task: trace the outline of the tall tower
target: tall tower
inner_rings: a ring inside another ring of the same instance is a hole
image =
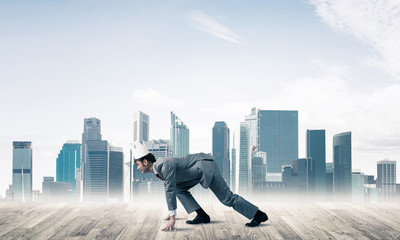
[[[108,192],[108,145],[107,141],[102,141],[101,130],[101,121],[96,118],[88,118],[84,120],[84,131],[82,135],[82,159],[83,191],[83,201],[106,201]]]
[[[108,197],[112,199],[116,199],[121,202],[123,201],[123,162],[124,160],[123,151],[122,147],[117,146],[112,144],[109,144],[109,173],[108,180],[109,192]]]
[[[189,130],[187,126],[183,123],[181,119],[179,119],[172,111],[171,113],[171,120],[170,137],[173,149],[173,156],[176,157],[183,157],[189,154]]]
[[[134,114],[133,134],[133,141],[131,142],[140,141],[148,141],[149,139],[149,116],[146,114],[140,111],[139,111],[135,113]]]
[[[268,157],[267,168],[268,173],[282,173],[282,165],[290,165],[293,161],[298,159],[298,111],[286,111],[264,110],[258,110],[258,117],[259,135],[258,140],[258,151],[266,152]]]
[[[324,197],[326,194],[326,155],[325,134],[325,130],[307,130],[306,135],[306,157],[311,160],[313,167],[313,172],[314,174],[313,179],[309,179],[310,186],[309,187],[310,193],[314,192],[318,196]]]
[[[64,182],[71,183],[72,187],[72,194],[75,195],[76,191],[76,187],[77,173],[80,169],[81,159],[81,144],[77,141],[67,141],[63,146],[58,156],[56,164],[56,182]]]
[[[257,148],[258,146],[258,117],[257,115],[258,111],[255,107],[251,109],[251,113],[250,115],[246,115],[245,118],[246,124],[247,124],[249,128],[250,140],[250,145],[252,149]]]
[[[13,163],[12,196],[15,201],[31,201],[32,197],[32,143],[29,141],[13,141]]]
[[[246,195],[251,193],[252,187],[252,176],[251,155],[251,151],[249,133],[249,129],[246,123],[242,122],[236,130],[234,134],[234,153],[232,153],[232,168],[235,167],[235,169],[232,169],[232,174],[235,174],[232,177],[232,183],[235,188],[233,189],[235,193]]]
[[[335,135],[333,138],[333,187],[334,195],[340,199],[347,200],[351,200],[352,188],[352,157],[351,136],[351,132],[345,132]]]
[[[394,199],[396,191],[396,161],[384,160],[377,162],[377,178],[376,182],[377,188],[381,188],[380,197],[381,195],[381,200],[385,201],[392,200]]]
[[[229,133],[229,129],[226,123],[222,121],[218,121],[220,122],[215,122],[213,129],[212,144],[212,153],[215,158],[218,167],[223,177],[229,186],[230,183],[230,159],[229,155],[230,143],[229,145],[230,138]]]

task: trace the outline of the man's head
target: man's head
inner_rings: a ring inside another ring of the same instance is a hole
[[[137,164],[137,169],[144,173],[152,172],[153,164],[156,160],[153,154],[152,153],[148,153],[148,154],[140,158],[136,159],[135,160],[136,166]]]
[[[147,148],[142,142],[137,141],[133,143],[133,154],[137,168],[138,169],[143,173],[152,172],[152,170],[153,164],[156,160],[153,154],[149,153],[148,149]]]

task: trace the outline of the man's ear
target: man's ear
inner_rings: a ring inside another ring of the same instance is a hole
[[[147,166],[148,161],[145,159],[143,161],[143,165],[146,166]]]

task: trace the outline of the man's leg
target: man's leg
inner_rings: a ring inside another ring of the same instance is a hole
[[[176,187],[177,197],[187,212],[189,214],[196,210],[201,208],[200,206],[189,191],[188,190],[193,187],[198,183],[194,181],[191,182],[177,183],[176,182]]]
[[[231,207],[238,212],[249,219],[253,219],[258,211],[258,207],[257,207],[246,200],[242,197],[236,194],[233,194],[232,192],[218,170],[214,171],[214,175],[209,187],[220,201],[225,205]]]
[[[188,190],[194,186],[199,182],[197,181],[192,181],[194,182],[190,182],[180,183],[176,184],[177,194],[177,196],[179,200],[182,204],[189,215],[192,211],[196,211],[198,215],[192,220],[185,221],[187,222],[185,223],[192,224],[208,223],[210,222],[210,218],[193,197],[191,193]]]

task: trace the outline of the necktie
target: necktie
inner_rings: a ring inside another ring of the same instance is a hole
[[[164,179],[158,174],[156,174],[156,177],[163,181],[166,180]]]

